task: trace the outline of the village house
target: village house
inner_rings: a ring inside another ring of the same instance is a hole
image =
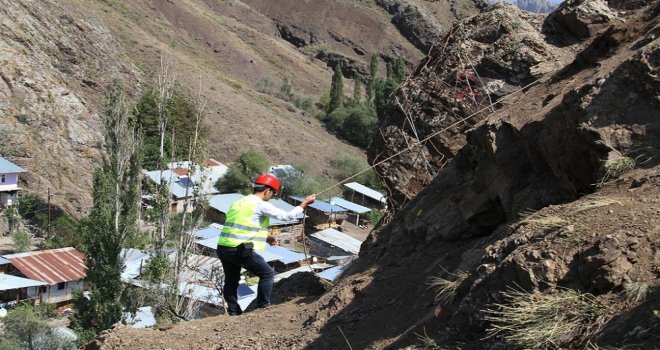
[[[6,274],[43,283],[39,285],[28,286],[26,290],[26,298],[32,300],[36,303],[43,303],[54,304],[58,307],[71,303],[74,291],[84,289],[83,281],[86,275],[86,268],[83,254],[71,247],[5,255],[2,257],[10,262]]]
[[[192,212],[194,208],[193,201],[194,195],[203,196],[208,196],[219,192],[215,187],[216,181],[223,176],[228,170],[227,166],[213,159],[208,159],[201,165],[188,161],[169,163],[167,169],[162,171],[158,170],[150,171],[143,170],[143,174],[145,179],[159,185],[163,180],[170,184],[171,201],[170,202],[170,212],[175,213],[183,213],[186,207],[188,212]],[[143,206],[148,207],[153,200],[152,194],[150,194],[148,182],[143,185],[143,192],[148,194],[142,196],[143,202]]]
[[[3,158],[0,157],[0,210],[12,205],[16,201],[16,197],[19,190],[18,184],[19,174],[27,171]]]

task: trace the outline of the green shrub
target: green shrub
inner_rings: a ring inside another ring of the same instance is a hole
[[[17,253],[29,251],[32,244],[32,240],[29,234],[25,231],[21,229],[17,229],[12,232],[11,237],[13,244],[15,253]]]

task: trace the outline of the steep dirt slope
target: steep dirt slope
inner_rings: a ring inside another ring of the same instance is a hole
[[[613,347],[656,348],[660,322],[652,311],[658,307],[660,286],[660,160],[659,81],[658,74],[660,6],[657,2],[603,28],[566,68],[548,72],[538,83],[504,100],[502,107],[467,132],[464,144],[431,182],[400,210],[388,225],[373,234],[363,246],[361,256],[345,278],[317,301],[298,299],[238,317],[220,317],[182,324],[167,330],[133,330],[122,327],[102,336],[104,349],[177,347],[182,348],[305,348],[310,349],[351,348],[423,348],[433,342],[440,348],[507,349],[516,347],[500,335],[483,340],[492,324],[486,320],[487,309],[496,310],[495,304],[510,303],[505,294],[511,287],[539,296],[560,296],[568,289],[593,296],[593,309],[575,326],[545,346],[558,348]],[[436,293],[428,287],[429,276],[456,282],[454,292],[442,303],[435,302]],[[560,313],[569,313],[577,304],[570,303]]]

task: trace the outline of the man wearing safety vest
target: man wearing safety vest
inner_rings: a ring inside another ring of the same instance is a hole
[[[238,303],[237,291],[240,278],[241,267],[259,277],[257,300],[257,307],[262,308],[269,306],[275,272],[256,251],[263,251],[267,243],[269,218],[285,221],[292,221],[300,214],[307,205],[315,201],[316,195],[311,195],[305,198],[301,204],[288,212],[280,209],[268,202],[280,189],[280,182],[276,177],[270,174],[264,174],[257,177],[254,183],[254,193],[238,200],[232,204],[227,214],[223,229],[218,241],[217,253],[222,263],[225,277],[224,282],[223,295],[226,302],[229,315],[241,315],[242,311]]]

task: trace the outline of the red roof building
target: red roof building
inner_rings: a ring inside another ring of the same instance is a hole
[[[59,283],[81,280],[86,276],[86,269],[84,255],[72,247],[65,248],[37,251],[7,255],[3,256],[6,259],[22,274],[28,278],[33,280],[45,282],[51,285]]]

